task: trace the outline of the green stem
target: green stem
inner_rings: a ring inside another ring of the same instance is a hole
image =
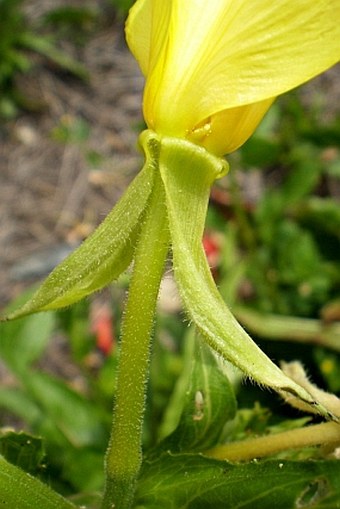
[[[266,314],[261,313],[245,307],[237,306],[233,310],[236,317],[245,328],[258,336],[273,340],[278,340],[314,344],[340,351],[340,325],[334,322],[328,324],[316,319],[304,318]]]
[[[142,461],[141,442],[146,388],[149,372],[150,345],[158,293],[168,247],[168,228],[163,187],[159,175],[156,173],[154,188],[138,240],[134,260],[134,266],[122,329],[120,352],[112,430],[106,458],[106,483],[102,509],[129,509],[133,502],[136,481]]]
[[[246,461],[271,455],[280,453],[286,450],[319,445],[329,445],[333,444],[335,446],[340,443],[340,428],[339,424],[329,422],[283,432],[266,436],[241,441],[233,442],[229,444],[218,446],[206,452],[205,454],[216,459],[234,461]]]

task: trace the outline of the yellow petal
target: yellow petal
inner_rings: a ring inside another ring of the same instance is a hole
[[[183,137],[196,126],[209,117],[226,109],[259,102],[286,92],[311,78],[336,63],[340,56],[340,0],[185,0],[139,0],[140,6],[152,8],[153,24],[159,21],[167,34],[157,35],[157,60],[149,67],[144,99],[144,114],[149,127],[161,134]],[[153,28],[150,41],[151,47],[153,43]],[[160,14],[164,5],[166,14]],[[143,30],[140,26],[135,35]],[[133,24],[138,25],[137,16]],[[134,46],[139,46],[136,40]]]
[[[130,10],[125,29],[127,43],[132,53],[138,62],[144,75],[147,76],[157,61],[160,53],[168,37],[168,28],[170,17],[172,0],[164,0],[160,1],[150,0],[137,0]]]
[[[272,104],[275,98],[269,98],[257,103],[224,110],[213,115],[204,121],[191,132],[186,135],[187,139],[205,147],[209,151],[219,157],[234,151],[242,145],[253,133],[265,114]]]

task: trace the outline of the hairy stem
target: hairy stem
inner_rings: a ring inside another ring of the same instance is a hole
[[[266,436],[240,441],[218,446],[204,453],[209,456],[217,459],[233,461],[246,461],[276,454],[286,450],[319,445],[340,444],[340,425],[332,422],[328,422],[292,430]]]
[[[156,175],[153,192],[142,224],[134,258],[134,266],[122,328],[120,352],[112,430],[106,457],[106,483],[102,509],[129,509],[133,502],[136,481],[142,461],[141,443],[146,389],[149,372],[150,345],[158,293],[168,247],[168,229],[163,188],[159,175]]]

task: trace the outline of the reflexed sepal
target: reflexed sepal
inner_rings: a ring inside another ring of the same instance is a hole
[[[293,394],[327,417],[333,416],[302,387],[287,376],[276,366],[254,342],[236,320],[224,302],[218,291],[210,271],[202,245],[202,239],[211,185],[215,180],[227,172],[227,163],[222,159],[213,156],[204,149],[189,142],[178,139],[162,137],[159,163],[159,167],[165,190],[170,231],[175,275],[183,303],[191,319],[195,324],[203,337],[213,350],[242,370],[244,374],[258,383],[274,389],[280,393]]]
[[[152,164],[155,156],[148,151],[146,153],[146,162],[142,171],[132,182],[123,196],[103,222],[88,239],[59,265],[54,270],[47,278],[28,302],[18,310],[9,315],[8,320],[36,312],[61,308],[72,304],[109,284],[118,277],[130,265],[134,251],[134,246],[140,227],[141,219],[148,202],[153,186],[154,168]]]

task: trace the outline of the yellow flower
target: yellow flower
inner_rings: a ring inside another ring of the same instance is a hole
[[[340,59],[340,0],[137,0],[128,17],[126,31],[128,44],[146,78],[144,97],[144,116],[148,127],[160,135],[183,138],[203,146],[216,155],[222,155],[230,152],[241,146],[252,133],[276,97],[310,79],[335,64]]]

